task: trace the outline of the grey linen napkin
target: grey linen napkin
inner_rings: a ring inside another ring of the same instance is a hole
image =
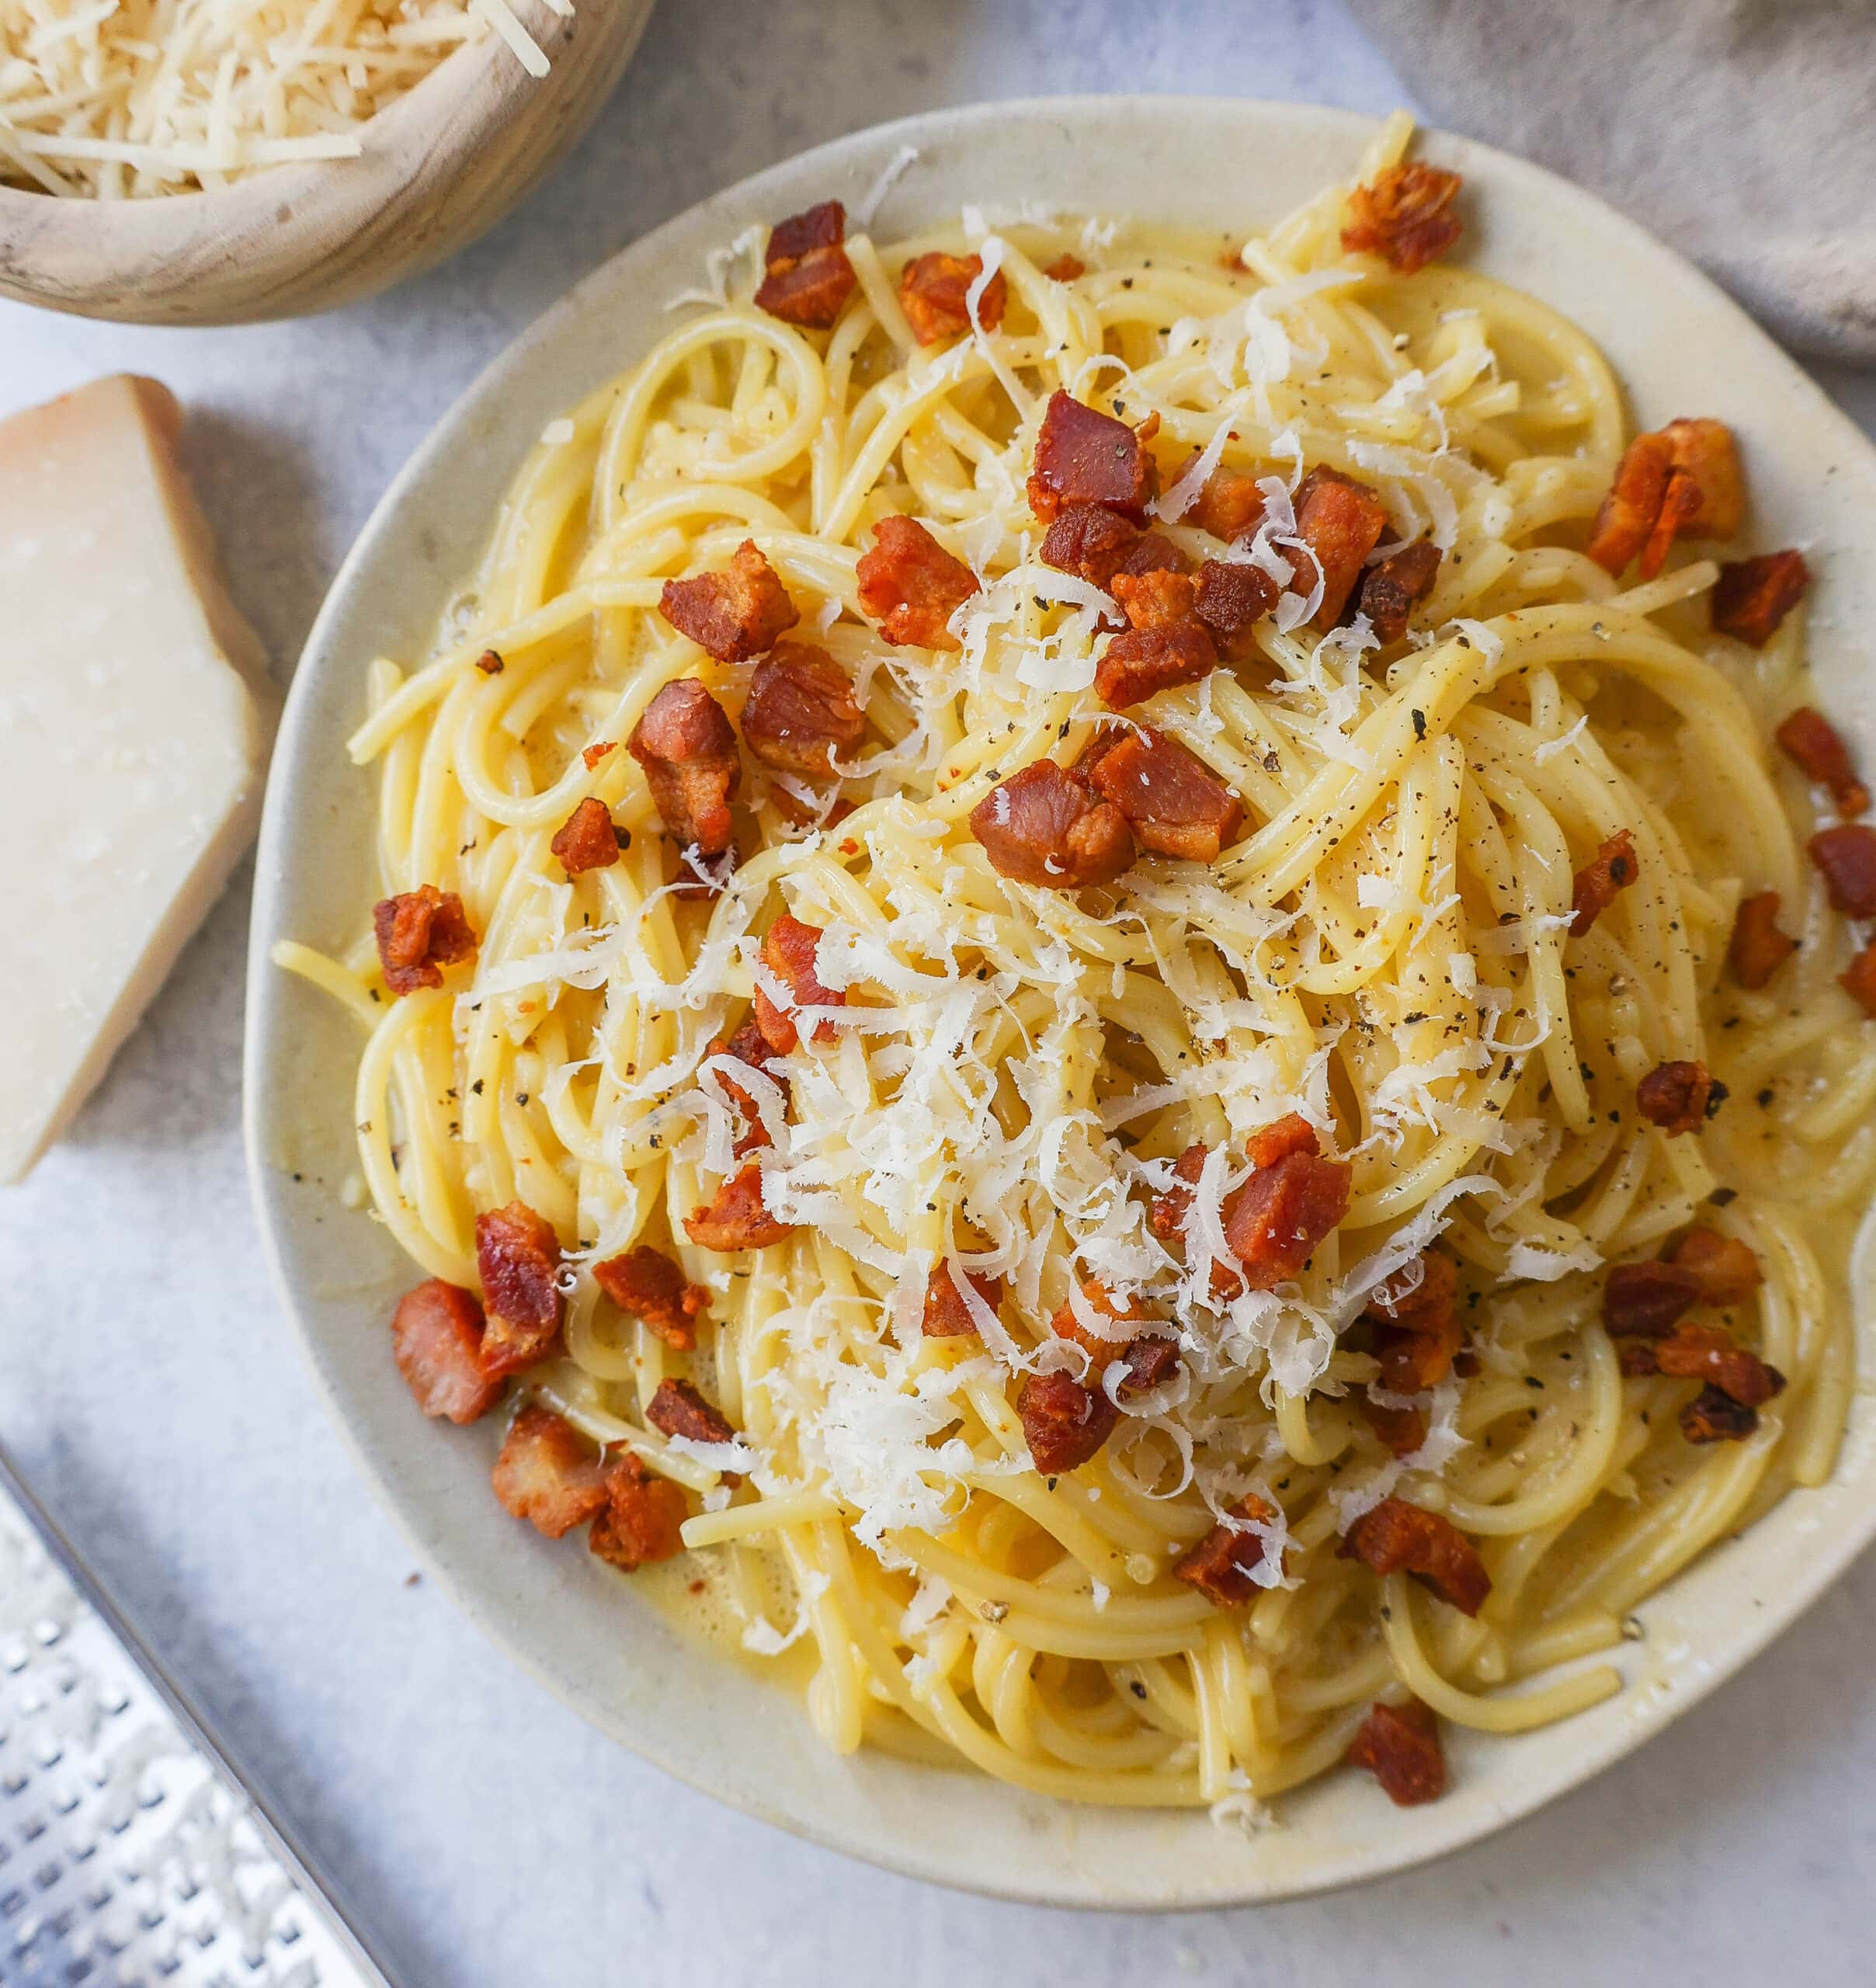
[[[1801,349],[1866,366],[1876,365],[1876,0],[1350,0],[1354,10],[1439,123],[1532,158],[1593,189],[1691,255],[1780,338]]]

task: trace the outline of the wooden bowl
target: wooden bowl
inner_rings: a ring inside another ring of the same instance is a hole
[[[224,189],[104,203],[0,188],[0,296],[82,316],[165,325],[227,324],[304,314],[353,302],[445,259],[485,231],[530,191],[583,133],[621,75],[650,13],[654,0],[578,0],[571,19],[555,13],[541,0],[515,0],[517,11],[551,62],[548,75],[536,80],[493,30],[460,48],[363,128],[361,157],[271,167]]]

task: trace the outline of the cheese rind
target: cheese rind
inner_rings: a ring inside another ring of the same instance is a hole
[[[116,375],[0,423],[0,1182],[23,1177],[95,1086],[252,838],[276,707],[259,641],[226,593],[207,527],[175,457],[180,411],[159,382]]]

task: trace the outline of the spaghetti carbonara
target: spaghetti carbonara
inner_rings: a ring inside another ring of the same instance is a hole
[[[1854,770],[1806,696],[1798,554],[1742,558],[1739,459],[1720,423],[1691,419],[1632,438],[1603,359],[1551,308],[1441,257],[1459,228],[1454,176],[1409,163],[1397,118],[1359,175],[1249,241],[986,210],[887,245],[827,203],[727,251],[649,355],[544,433],[422,666],[374,662],[353,758],[379,766],[384,903],[346,958],[280,948],[366,1024],[354,1116],[375,1208],[429,1278],[398,1309],[396,1357],[426,1412],[508,1417],[496,1490],[550,1535],[590,1521],[592,1550],[798,1686],[829,1746],[878,1745],[1070,1799],[1239,1812],[1352,1757],[1402,1802],[1440,1792],[1442,1724],[1514,1733],[1603,1700],[1632,1609],[1707,1547],[1831,1470],[1853,1376],[1841,1241],[1876,1170],[1876,1067],[1843,914],[1876,911]]]

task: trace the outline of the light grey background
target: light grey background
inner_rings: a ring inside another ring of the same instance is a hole
[[[1868,1982],[1876,1921],[1876,1562],[1869,1559],[1758,1664],[1641,1754],[1527,1824],[1443,1865],[1343,1896],[1249,1913],[1101,1919],[978,1903],[855,1866],[723,1812],[602,1741],[483,1643],[425,1582],[317,1403],[262,1269],[239,1152],[238,1077],[247,878],[241,873],[70,1137],[23,1188],[0,1191],[0,1437],[297,1819],[415,1988],[610,1988],[616,1983],[1118,1988],[1179,1982],[1360,1988],[1417,1983]],[[720,186],[818,141],[886,117],[992,96],[1131,89],[1309,99],[1381,112],[1412,95],[1339,8],[1323,0],[663,0],[633,68],[597,127],[547,187],[493,235],[444,269],[364,307],[298,324],[187,333],[91,325],[0,304],[0,413],[119,368],[163,377],[188,406],[189,457],[240,598],[287,675],[338,559],[407,453],[480,367],[571,283],[613,250]],[[1876,379],[1821,372],[1826,387],[1876,433]]]

